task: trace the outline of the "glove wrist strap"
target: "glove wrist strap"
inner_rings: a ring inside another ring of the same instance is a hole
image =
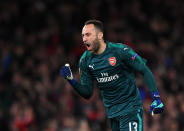
[[[73,78],[74,79],[70,80],[67,79],[70,84],[74,87],[77,83],[77,81]]]
[[[161,99],[160,98],[160,96],[158,91],[155,91],[151,93],[152,99],[153,100]]]

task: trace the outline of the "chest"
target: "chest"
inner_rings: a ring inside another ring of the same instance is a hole
[[[121,72],[121,66],[122,62],[120,60],[117,55],[113,54],[108,54],[102,57],[95,57],[91,58],[91,59],[87,66],[88,66],[89,71],[93,78],[98,79],[96,80],[100,82],[100,79],[106,79],[104,80],[109,81],[113,80],[117,78],[119,73]]]

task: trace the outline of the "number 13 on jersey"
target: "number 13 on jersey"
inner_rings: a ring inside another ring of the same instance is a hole
[[[137,130],[138,128],[138,123],[136,122],[129,122],[129,131],[139,131]]]

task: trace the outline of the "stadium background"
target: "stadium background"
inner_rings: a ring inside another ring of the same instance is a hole
[[[101,98],[98,94],[98,90],[96,87],[92,98],[87,101],[78,96],[64,79],[60,77],[59,72],[60,67],[66,62],[70,62],[75,77],[79,80],[78,71],[78,60],[85,49],[82,45],[81,34],[81,30],[85,21],[89,19],[98,19],[104,22],[105,30],[105,38],[110,41],[117,42],[123,42],[129,45],[142,56],[148,60],[148,65],[154,74],[161,97],[165,105],[165,110],[163,114],[152,117],[149,114],[149,107],[151,103],[150,95],[143,79],[141,75],[136,74],[137,80],[137,84],[140,89],[144,105],[144,131],[184,131],[184,60],[184,46],[183,42],[184,38],[184,0],[92,0],[37,0],[18,0],[14,1],[10,0],[1,0],[0,3],[0,131],[110,131],[108,123]]]

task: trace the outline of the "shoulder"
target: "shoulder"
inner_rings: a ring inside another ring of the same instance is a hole
[[[122,43],[119,43],[107,42],[108,43],[108,47],[111,48],[118,49],[122,49],[128,46]]]
[[[79,62],[79,66],[84,65],[85,65],[91,56],[91,53],[87,50],[86,50],[81,57]]]
[[[108,42],[108,48],[117,53],[121,53],[126,52],[131,49],[130,47],[122,43],[118,43]]]
[[[81,57],[80,60],[84,60],[90,57],[91,55],[91,53],[87,50],[86,50]]]

